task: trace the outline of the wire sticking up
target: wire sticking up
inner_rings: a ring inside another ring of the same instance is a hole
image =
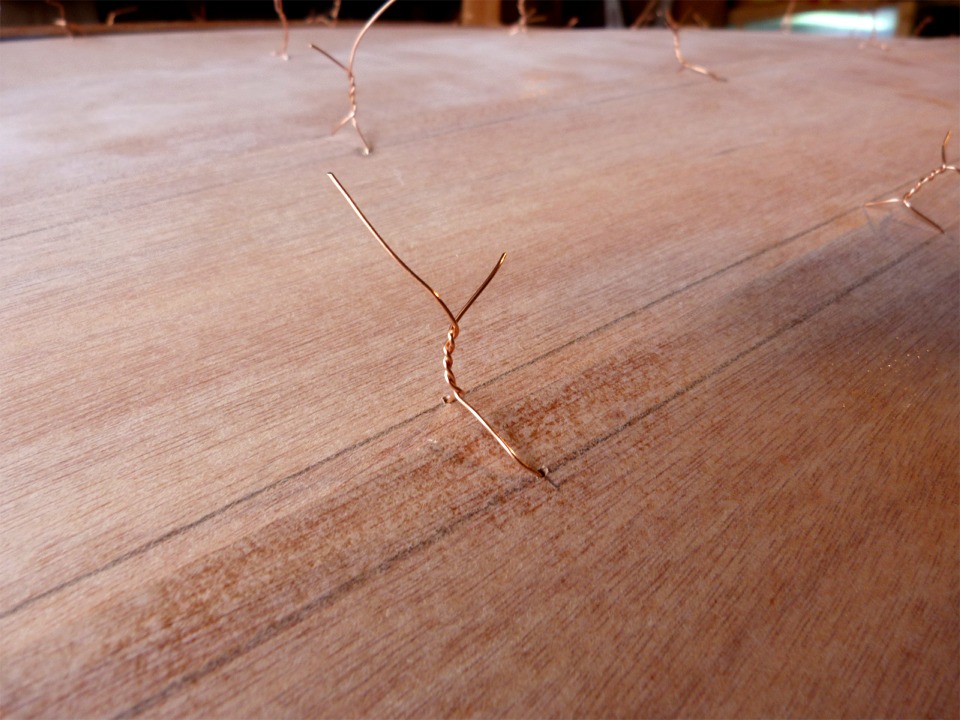
[[[336,27],[341,5],[341,0],[334,0],[331,9],[325,14],[318,17],[314,11],[311,11],[311,15],[306,19],[308,24],[319,23],[331,27]]]
[[[780,28],[781,32],[788,33],[792,32],[792,28],[793,16],[797,0],[790,0],[783,16],[780,22]]]
[[[680,27],[673,19],[669,11],[665,11],[663,16],[666,23],[673,35],[674,52],[678,62],[682,68],[686,68],[711,78],[720,82],[726,82],[726,79],[709,70],[702,66],[689,63],[684,57],[680,47],[679,31]]]
[[[932,21],[933,17],[928,15],[921,20],[916,26],[911,34],[915,37],[920,37],[922,32]]]
[[[361,29],[353,43],[347,64],[345,65],[321,48],[311,43],[310,46],[346,72],[349,84],[348,95],[350,110],[333,129],[331,135],[335,134],[349,122],[353,125],[363,145],[363,154],[368,155],[372,152],[372,148],[360,130],[357,119],[356,79],[353,69],[358,46],[364,35],[378,18],[393,4],[396,0],[387,0],[370,18]]]
[[[521,458],[505,439],[483,418],[477,410],[464,399],[465,392],[459,385],[453,372],[453,353],[455,349],[455,342],[460,332],[459,323],[464,315],[488,285],[499,270],[506,258],[506,253],[501,254],[494,268],[471,296],[458,313],[454,314],[436,290],[434,289],[403,261],[371,224],[348,192],[332,172],[327,172],[328,176],[344,197],[357,216],[386,252],[436,300],[446,315],[450,323],[446,340],[443,347],[444,378],[452,393],[443,397],[445,403],[460,402],[473,416],[494,438],[508,455],[527,471],[541,478],[546,478],[548,472],[546,468],[536,468]]]
[[[283,34],[282,41],[279,50],[274,52],[273,54],[280,57],[285,61],[289,60],[288,50],[289,42],[289,28],[288,21],[283,9],[283,0],[274,0],[274,8],[281,22]]]
[[[877,28],[877,11],[876,8],[870,13],[872,25],[871,32],[867,39],[863,41],[859,44],[858,49],[862,50],[868,47],[876,47],[882,51],[886,51],[889,50],[889,45],[879,40]]]
[[[115,9],[109,12],[106,19],[106,25],[110,27],[114,25],[118,16],[135,12],[139,9],[136,5]]]
[[[545,17],[536,15],[536,10],[534,6],[527,10],[526,5],[526,0],[517,0],[517,8],[519,16],[518,21],[511,28],[509,34],[514,36],[518,33],[527,34],[527,29],[529,24],[540,22],[546,19]]]
[[[57,0],[46,0],[47,4],[52,6],[57,9],[59,13],[59,17],[53,20],[53,24],[58,27],[62,28],[70,37],[74,37],[80,33],[79,28],[75,25],[67,20],[65,5]]]
[[[937,223],[913,206],[910,201],[922,187],[941,174],[951,170],[960,173],[960,168],[954,165],[947,165],[947,147],[953,131],[947,131],[941,147],[941,165],[917,181],[903,196],[865,203],[865,207],[873,207],[888,204],[901,204],[943,234],[945,230]]]
[[[198,5],[190,4],[190,13],[193,21],[199,23],[205,23],[207,20],[207,9],[205,0],[201,0]]]
[[[641,12],[630,26],[630,29],[638,29],[654,19],[656,12],[656,8],[659,0],[648,0],[648,1],[642,12]]]

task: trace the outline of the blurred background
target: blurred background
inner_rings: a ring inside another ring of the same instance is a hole
[[[663,24],[653,11],[667,8],[679,22],[707,27],[780,31],[786,15],[792,32],[843,35],[909,36],[934,37],[960,34],[960,0],[918,0],[906,2],[887,2],[844,0],[658,0],[527,0],[526,9],[534,26],[590,28],[632,26],[640,17],[645,25]],[[68,27],[75,32],[126,32],[217,27],[275,22],[277,18],[273,0],[179,0],[138,2],[134,0],[65,0],[61,3],[44,0],[4,0],[0,5],[0,37],[9,38],[65,33]],[[485,26],[508,25],[517,22],[519,13],[517,0],[404,0],[389,9],[383,20],[448,23]],[[342,20],[366,20],[380,5],[382,0],[285,0],[281,5],[291,24],[330,22],[331,14]]]

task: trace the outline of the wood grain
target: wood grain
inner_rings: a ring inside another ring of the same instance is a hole
[[[277,35],[266,30],[42,40],[0,44],[0,209],[0,392],[2,493],[0,706],[9,717],[190,716],[957,716],[960,624],[958,181],[945,175],[918,195],[918,205],[948,229],[941,236],[900,208],[863,210],[862,203],[900,193],[938,163],[940,140],[959,114],[957,41],[897,41],[887,53],[846,40],[730,32],[682,34],[685,55],[729,78],[724,85],[676,68],[668,32],[537,31],[515,38],[500,30],[381,25],[372,30],[357,61],[360,120],[376,151],[365,159],[350,131],[326,135],[346,109],[346,80],[305,47],[312,40],[337,55],[348,48],[357,27],[293,31],[289,64],[270,57]],[[548,466],[559,491],[522,473],[461,409],[440,404],[443,313],[374,243],[324,176],[335,171],[385,238],[455,306],[466,298],[503,250],[508,262],[463,323],[454,367],[476,406],[531,460]]]

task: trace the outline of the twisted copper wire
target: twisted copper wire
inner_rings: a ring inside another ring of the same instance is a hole
[[[536,15],[536,9],[532,7],[529,11],[526,8],[526,0],[517,0],[517,8],[519,16],[518,21],[511,28],[509,34],[514,35],[518,33],[526,33],[529,24],[542,21],[546,18]]]
[[[456,315],[453,313],[437,292],[402,260],[386,242],[362,212],[354,200],[332,172],[327,172],[328,176],[344,197],[355,213],[368,230],[392,258],[432,295],[447,316],[450,322],[443,350],[444,379],[451,390],[451,394],[443,397],[444,403],[460,402],[494,438],[500,445],[522,468],[539,477],[545,478],[548,472],[546,468],[537,468],[522,459],[510,445],[480,414],[463,396],[465,392],[458,384],[453,371],[453,356],[456,346],[455,341],[459,334],[459,322],[464,315],[491,281],[505,261],[506,253],[502,253],[493,269]]]
[[[877,29],[877,11],[875,7],[872,13],[871,12],[872,29],[870,34],[867,39],[863,41],[858,45],[858,49],[862,50],[868,47],[878,47],[881,51],[885,51],[889,50],[889,45],[879,40]]]
[[[641,13],[637,17],[631,25],[629,29],[633,30],[638,29],[649,22],[655,15],[656,6],[659,0],[648,0],[647,4]]]
[[[334,27],[337,25],[338,17],[341,5],[341,0],[334,0],[331,9],[325,15],[318,17],[313,16],[306,21],[309,23],[319,23],[330,27]]]
[[[335,134],[349,122],[353,125],[363,145],[363,154],[368,155],[373,151],[360,129],[356,118],[358,106],[357,101],[356,79],[353,69],[359,43],[365,34],[374,23],[396,0],[387,0],[368,20],[361,29],[353,43],[347,64],[345,65],[321,48],[311,43],[310,47],[319,52],[346,72],[349,85],[348,91],[349,111],[334,127],[331,134]]]
[[[665,12],[663,16],[667,25],[673,34],[673,40],[675,56],[682,68],[686,68],[720,82],[726,82],[725,78],[722,77],[700,65],[692,64],[686,61],[680,47],[679,31],[680,27],[673,19],[669,12]]]
[[[60,17],[54,20],[53,24],[64,29],[64,30],[70,37],[74,37],[78,32],[78,28],[74,24],[69,22],[67,18],[66,9],[63,3],[56,0],[46,0],[47,4],[52,6],[58,10]]]
[[[865,203],[865,207],[872,207],[892,203],[901,204],[942,233],[946,232],[941,226],[912,205],[910,201],[922,187],[938,176],[950,170],[960,173],[960,169],[956,166],[947,164],[947,147],[953,131],[947,131],[941,147],[941,165],[920,179],[900,198],[889,198],[884,200]]]
[[[281,22],[283,33],[282,42],[279,50],[273,53],[286,61],[289,60],[288,50],[289,42],[289,30],[288,21],[283,9],[283,0],[274,0],[274,8]]]
[[[135,12],[138,10],[137,6],[129,6],[112,10],[108,14],[105,23],[108,26],[112,26],[116,23],[116,18],[121,15]]]
[[[786,10],[780,22],[780,28],[781,32],[790,33],[792,29],[793,16],[797,0],[789,0]]]

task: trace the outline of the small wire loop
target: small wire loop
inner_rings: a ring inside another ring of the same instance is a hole
[[[428,291],[444,312],[449,320],[449,326],[443,348],[443,357],[444,379],[452,392],[442,398],[445,403],[458,402],[465,407],[484,428],[488,431],[511,458],[527,471],[541,478],[546,478],[548,471],[544,468],[537,468],[522,459],[511,446],[480,414],[464,397],[465,391],[458,383],[453,370],[453,355],[460,330],[459,324],[460,320],[489,284],[505,261],[506,253],[501,254],[493,269],[470,297],[457,314],[453,313],[439,294],[408,265],[399,256],[389,245],[373,226],[352,197],[332,172],[327,172],[328,176],[346,200],[354,212],[368,230],[389,255],[411,276]]]
[[[931,226],[937,229],[941,234],[945,233],[944,228],[912,205],[911,201],[918,191],[938,176],[948,171],[960,172],[960,168],[954,165],[947,165],[947,147],[953,131],[949,130],[946,135],[941,146],[941,165],[916,181],[914,185],[906,191],[902,197],[894,197],[865,203],[864,207],[874,207],[887,204],[901,204]]]

